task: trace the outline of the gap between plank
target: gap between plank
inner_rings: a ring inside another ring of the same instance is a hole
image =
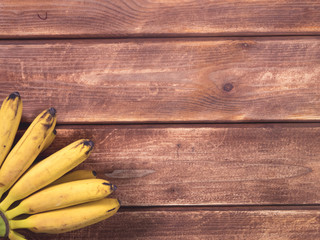
[[[127,123],[61,123],[56,124],[56,128],[72,129],[91,128],[115,127],[126,128],[139,128],[143,127],[150,128],[148,127],[167,128],[232,128],[245,127],[249,128],[264,127],[266,128],[271,127],[273,128],[278,127],[295,128],[299,127],[306,128],[320,127],[320,122],[240,122],[236,122],[226,123],[228,122],[220,123],[204,123],[200,122],[190,123],[186,122],[176,123],[165,122],[159,123],[150,123],[132,122]],[[20,124],[19,129],[22,130],[27,129],[31,123],[24,122]]]
[[[320,211],[320,204],[293,205],[286,205],[276,204],[274,205],[219,205],[221,206],[215,205],[188,205],[180,206],[182,205],[160,206],[124,206],[120,208],[120,211],[126,212],[147,211],[280,211],[311,210]]]
[[[256,34],[240,35],[242,34],[236,35],[231,34],[229,35],[174,35],[157,35],[147,36],[149,35],[143,36],[122,36],[112,37],[94,36],[90,37],[90,36],[81,37],[77,36],[72,37],[67,37],[63,36],[59,37],[35,37],[33,36],[29,37],[5,38],[1,38],[0,41],[25,40],[76,40],[74,39],[83,40],[87,40],[98,39],[96,40],[109,39],[113,40],[122,39],[134,40],[147,39],[190,39],[194,38],[198,39],[205,38],[260,38],[271,37],[269,38],[278,37],[316,37],[320,36],[320,32],[319,34],[269,34],[271,35],[265,34]]]

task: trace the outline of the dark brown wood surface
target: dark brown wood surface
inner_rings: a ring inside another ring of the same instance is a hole
[[[31,240],[52,239],[58,240],[73,239],[164,239],[212,239],[223,240],[227,239],[248,240],[261,240],[280,239],[286,240],[319,239],[320,217],[320,210],[293,210],[289,211],[285,210],[280,211],[276,210],[258,211],[234,211],[230,209],[227,211],[212,210],[208,209],[204,210],[191,209],[174,210],[167,209],[160,211],[148,211],[144,210],[126,211],[121,211],[111,218],[90,227],[68,233],[57,235],[37,234],[25,232]]]
[[[57,129],[57,137],[54,143],[44,155],[48,155],[81,138],[91,138],[96,144],[91,156],[78,168],[91,169],[97,171],[99,177],[105,178],[117,185],[118,189],[114,195],[120,199],[123,206],[203,205],[302,204],[320,204],[320,171],[319,160],[320,124],[288,124],[284,126],[280,124],[240,124],[231,126],[225,125],[178,125],[97,126],[61,127]]]
[[[217,121],[221,122],[266,121],[318,121],[320,117],[320,87],[318,79],[320,78],[320,38],[316,37],[288,38],[221,38],[154,40],[112,40],[28,41],[0,41],[0,97],[4,98],[8,93],[19,90],[24,101],[24,121],[30,122],[37,113],[50,106],[57,107],[59,123],[151,122],[208,122]]]
[[[320,30],[320,1],[280,0],[260,0],[256,1],[246,0],[230,0],[226,1],[194,0],[175,1],[169,0],[154,1],[140,0],[125,0],[121,1],[105,0],[96,1],[92,0],[78,1],[74,0],[38,1],[33,0],[21,1],[2,0],[0,7],[0,38],[61,38],[66,37],[71,38],[106,37],[155,37],[186,36],[249,35],[286,35],[319,34]]]

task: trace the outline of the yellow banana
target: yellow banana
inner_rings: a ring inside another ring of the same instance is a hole
[[[56,119],[55,114],[56,112],[54,108],[50,108],[50,109],[43,111],[32,123],[21,138],[8,155],[2,166],[0,170],[0,196],[13,185],[22,174],[27,170],[43,148],[46,138],[50,135],[54,128],[56,123]]]
[[[102,179],[86,179],[70,182],[64,183],[47,188],[40,191],[32,195],[25,199],[16,207],[6,212],[7,218],[11,219],[19,215],[24,214],[32,214],[36,213],[49,211],[76,205],[84,203],[98,200],[104,198],[113,192],[117,188],[107,181]]]
[[[18,129],[22,114],[22,101],[20,96],[18,92],[16,92],[11,94],[6,98],[2,104],[0,112],[0,167],[3,162],[9,151],[13,143],[16,133]]]
[[[7,237],[11,240],[26,240],[26,238],[17,232],[16,229],[25,228],[35,232],[50,233],[61,233],[78,229],[96,223],[114,215],[119,210],[120,204],[118,200],[105,198],[117,188],[105,179],[96,179],[96,171],[82,170],[68,172],[88,158],[93,147],[93,142],[86,139],[78,140],[39,162],[35,161],[38,155],[52,144],[56,136],[56,110],[52,108],[46,110],[37,116],[14,147],[10,151],[21,120],[22,112],[22,102],[19,92],[11,93],[3,102],[0,109],[0,199],[4,198],[0,204],[0,237]],[[16,217],[24,214],[32,214],[27,218]],[[19,204],[9,208],[16,200],[21,200]],[[2,197],[5,192],[6,197]]]
[[[80,180],[89,179],[95,179],[97,174],[95,171],[87,170],[77,170],[66,174],[49,185],[50,186],[51,186],[63,183]]]
[[[55,138],[57,133],[56,130],[57,129],[54,129],[45,141],[45,143],[43,147],[42,152],[44,151],[51,145]]]
[[[24,236],[12,230],[11,231],[10,229],[9,234],[8,236],[10,240],[27,240]]]
[[[0,204],[0,208],[5,212],[8,208],[14,201],[22,199],[28,196],[38,190],[46,186],[54,181],[75,167],[86,159],[87,159],[93,147],[93,142],[89,140],[85,139],[81,139],[69,145],[55,153],[38,163],[28,170],[10,190],[7,196]]]
[[[36,214],[29,217],[25,219],[19,220],[11,220],[10,225],[11,229],[16,229],[25,228],[38,233],[49,233],[53,234],[62,233],[75,230],[84,227],[91,225],[108,218],[115,214],[118,210],[120,206],[119,200],[115,199],[107,198],[100,200],[75,206],[53,211]]]

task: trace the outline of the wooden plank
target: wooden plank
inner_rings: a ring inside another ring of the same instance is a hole
[[[319,150],[320,134],[320,124],[308,125],[295,125],[267,124],[263,125],[239,124],[231,127],[224,125],[183,126],[179,125],[166,127],[162,125],[104,126],[74,126],[58,128],[58,135],[53,145],[46,151],[47,156],[75,140],[82,138],[91,138],[95,143],[95,147],[89,159],[78,167],[97,171],[99,177],[105,178],[117,185],[118,189],[114,195],[121,200],[123,206],[204,205],[244,205],[295,204],[320,204],[320,198],[319,184],[320,178]]]
[[[257,1],[243,0],[214,1],[208,0],[161,1],[133,0],[116,1],[108,0],[86,0],[81,2],[74,0],[40,1],[30,0],[24,1],[20,0],[14,1],[2,0],[0,7],[0,38],[31,38],[70,37],[74,38],[85,37],[144,37],[193,36],[260,35],[287,35],[320,34],[320,1],[278,0],[261,0]]]
[[[308,239],[318,239],[320,226],[320,210],[311,211],[307,210],[285,211],[212,211],[209,210],[201,211],[191,209],[183,211],[166,210],[168,211],[145,211],[141,210],[133,211],[123,211],[119,212],[114,216],[107,220],[86,228],[81,229],[73,232],[56,235],[38,234],[30,233],[23,231],[33,240],[47,239],[63,240],[68,239],[170,239],[215,239],[219,240],[232,239],[254,240],[285,239],[295,240]]]
[[[0,41],[0,95],[2,99],[12,91],[20,91],[24,101],[24,121],[30,122],[35,115],[51,105],[57,108],[60,123],[169,122],[258,121],[320,121],[320,87],[318,79],[320,78],[320,37],[315,37],[306,38],[234,38],[226,39],[216,38],[187,40],[183,39],[155,40],[95,40],[79,41],[75,40],[65,41]]]

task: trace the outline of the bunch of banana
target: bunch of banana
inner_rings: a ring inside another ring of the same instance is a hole
[[[56,110],[51,107],[38,115],[15,146],[11,149],[22,115],[22,102],[19,93],[15,92],[6,98],[2,104],[0,114],[0,195],[3,199],[0,203],[0,237],[8,237],[12,240],[26,238],[14,230],[17,229],[27,229],[39,233],[62,233],[74,230],[99,222],[112,216],[118,211],[120,204],[118,199],[105,198],[117,188],[105,179],[97,179],[95,171],[81,170],[69,172],[74,168],[88,158],[94,146],[93,142],[87,139],[82,139],[74,142],[41,161],[35,164],[34,161],[40,153],[50,146],[56,135]]]

